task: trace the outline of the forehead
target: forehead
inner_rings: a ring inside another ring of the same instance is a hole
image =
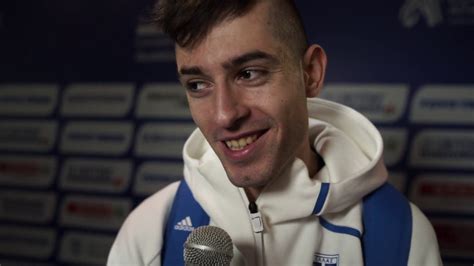
[[[176,59],[178,68],[184,65],[206,65],[221,64],[230,58],[236,57],[249,51],[259,50],[278,57],[281,49],[281,45],[272,34],[268,17],[269,13],[268,1],[263,1],[254,6],[248,13],[240,17],[226,20],[212,28],[206,36],[198,44],[191,48],[185,48],[176,46]]]

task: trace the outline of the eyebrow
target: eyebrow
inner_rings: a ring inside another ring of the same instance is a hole
[[[223,63],[222,65],[225,69],[229,69],[233,67],[240,66],[250,61],[257,60],[268,60],[272,64],[277,64],[280,62],[277,57],[267,53],[259,50],[255,50],[232,58],[227,62]],[[187,75],[205,75],[203,70],[197,66],[192,66],[188,67],[183,65],[178,72],[178,76]]]
[[[223,67],[228,69],[233,67],[242,65],[250,61],[264,59],[262,60],[267,60],[271,63],[275,64],[279,63],[279,61],[276,57],[272,55],[259,50],[255,50],[236,57],[231,59],[229,62],[223,64]]]
[[[179,69],[178,73],[179,77],[181,75],[203,75],[204,73],[200,68],[196,66],[190,67],[189,67],[184,66]]]

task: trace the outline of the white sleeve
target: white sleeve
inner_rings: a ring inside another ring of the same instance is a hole
[[[438,243],[435,232],[431,224],[423,213],[414,205],[410,203],[411,206],[413,223],[412,232],[411,247],[409,256],[408,265],[413,266],[432,266],[443,265],[441,259],[439,251]]]
[[[145,200],[134,210],[129,215],[122,226],[113,244],[108,256],[107,265],[110,266],[161,266],[161,251],[163,243],[163,233],[165,229],[166,223],[172,203],[178,187],[179,182],[175,182],[161,190]]]

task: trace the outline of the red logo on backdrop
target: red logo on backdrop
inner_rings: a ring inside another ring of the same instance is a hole
[[[124,215],[120,209],[115,209],[110,206],[105,205],[96,203],[76,202],[72,201],[67,204],[66,208],[70,214],[85,216],[93,218],[98,218],[111,217],[119,215],[119,216]]]
[[[441,196],[458,197],[456,198],[465,197],[474,197],[474,183],[471,184],[467,183],[424,183],[419,186],[420,195],[427,196]]]
[[[47,171],[48,170],[36,163],[22,162],[1,162],[0,160],[0,172],[6,174],[11,174],[17,176],[26,176],[28,177],[36,175],[39,173],[43,173]]]
[[[61,221],[62,224],[82,227],[89,227],[105,229],[118,229],[130,210],[130,201],[123,199],[116,199],[101,197],[88,197],[76,196],[65,199],[62,206]]]
[[[459,221],[455,220],[433,220],[432,223],[437,235],[437,236],[442,252],[451,255],[469,256],[474,254],[474,224],[472,224],[472,221],[463,220]]]

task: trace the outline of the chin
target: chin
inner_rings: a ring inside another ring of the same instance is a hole
[[[272,168],[268,167],[263,167],[259,164],[241,165],[223,164],[225,170],[230,181],[234,186],[244,188],[261,188],[266,186],[272,179],[278,175],[280,169],[275,167]],[[267,160],[265,164],[270,164]]]
[[[237,187],[246,188],[253,187],[251,188],[263,187],[269,182],[269,178],[262,178],[262,176],[238,175],[240,176],[232,175],[228,173],[229,179],[232,184]]]

